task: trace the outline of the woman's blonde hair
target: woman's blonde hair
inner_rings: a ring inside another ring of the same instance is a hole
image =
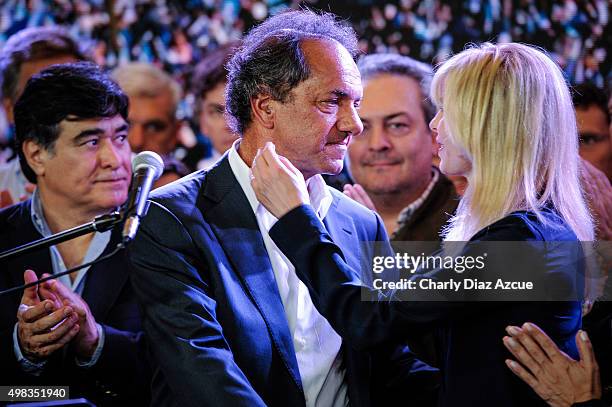
[[[440,66],[432,80],[432,99],[444,111],[444,119],[451,139],[466,151],[472,162],[472,169],[468,177],[468,186],[457,210],[445,232],[445,240],[467,241],[481,229],[517,210],[533,211],[541,222],[546,222],[541,213],[545,206],[551,207],[565,220],[581,241],[593,240],[593,224],[579,183],[578,140],[573,106],[568,87],[558,66],[540,50],[526,45],[514,43],[496,45],[487,43],[466,50],[454,56]]]

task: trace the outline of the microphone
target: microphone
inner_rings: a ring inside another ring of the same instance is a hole
[[[160,156],[156,153],[149,151],[143,151],[135,156],[132,162],[133,175],[128,200],[125,205],[125,210],[124,214],[125,222],[123,228],[122,236],[123,244],[126,244],[133,240],[136,234],[141,218],[146,215],[148,209],[148,205],[147,201],[153,182],[159,178],[163,171],[164,165]]]

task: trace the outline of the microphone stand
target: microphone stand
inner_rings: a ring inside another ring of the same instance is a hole
[[[93,232],[104,232],[109,230],[123,221],[124,217],[117,211],[111,213],[98,216],[93,221],[23,245],[13,249],[0,253],[0,260],[5,260],[13,257],[17,257],[24,254],[41,249]],[[19,291],[55,278],[66,275],[83,268],[87,267],[111,257],[125,247],[123,243],[119,243],[113,251],[94,260],[88,263],[82,264],[61,273],[55,274],[28,284],[23,285],[0,291],[0,296]]]
[[[104,232],[109,230],[123,221],[123,216],[118,212],[97,216],[93,221],[58,233],[20,246],[16,248],[11,249],[0,254],[0,261],[5,260],[54,245],[93,232]]]

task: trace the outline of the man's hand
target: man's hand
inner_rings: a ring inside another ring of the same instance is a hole
[[[506,359],[506,364],[515,374],[532,387],[535,392],[551,406],[556,407],[568,407],[575,403],[601,398],[601,386],[598,366],[594,356],[593,349],[586,332],[580,330],[576,336],[576,341],[580,356],[580,360],[576,361],[558,349],[554,342],[536,325],[529,323],[525,323],[522,328],[511,326],[506,328],[509,335],[503,338],[504,344],[521,364]]]
[[[55,303],[60,303],[74,310],[78,318],[78,324],[81,328],[74,340],[75,352],[80,359],[91,359],[98,344],[99,334],[95,319],[86,302],[77,294],[71,291],[60,282],[56,280],[51,280],[44,283],[43,289],[51,293],[48,296],[53,299]],[[48,276],[44,273],[43,277]]]
[[[17,203],[13,200],[9,190],[0,190],[0,209],[6,207],[10,206]],[[27,194],[23,195],[19,197],[19,201],[23,201],[29,198],[35,189],[36,185],[31,183],[27,183],[25,187]]]
[[[69,342],[79,332],[78,318],[72,307],[59,305],[50,300],[40,300],[37,285],[24,290],[17,315],[17,332],[20,348],[24,356],[30,361],[37,362],[46,358]],[[37,281],[36,273],[28,269],[24,274],[25,284]]]
[[[260,203],[271,213],[278,219],[293,209],[301,205],[310,203],[307,188],[302,174],[293,166],[289,160],[282,156],[276,155],[274,143],[268,142],[263,149],[259,150],[253,162],[251,184]]]
[[[359,203],[376,212],[376,209],[371,199],[367,193],[360,184],[355,184],[353,185],[349,184],[345,184],[343,190],[344,194]]]

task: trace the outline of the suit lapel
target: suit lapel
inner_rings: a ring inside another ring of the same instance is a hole
[[[358,233],[355,227],[355,219],[339,208],[340,198],[333,193],[333,202],[328,213],[323,222],[332,239],[341,249],[346,260],[356,273],[362,273],[362,268],[368,265],[362,263],[365,259],[367,264],[368,254],[363,252],[363,247]],[[372,404],[370,399],[371,371],[371,359],[369,353],[353,351],[344,340],[341,350],[343,365],[346,369],[346,382],[348,386],[348,394],[351,406],[367,406]],[[363,279],[362,275],[358,276]]]
[[[363,265],[364,258],[359,236],[355,227],[354,219],[349,215],[338,208],[340,202],[340,198],[334,194],[333,197],[333,202],[328,213],[323,222],[332,239],[342,251],[345,259],[348,263],[356,272],[360,272]]]
[[[357,236],[352,218],[338,209],[339,199],[335,194],[332,194],[333,200],[327,215],[323,221],[329,234],[330,234],[333,240],[338,243],[338,244],[344,252],[347,248],[347,243],[352,245]]]
[[[203,192],[206,201],[200,207],[206,220],[210,224],[235,272],[240,278],[245,290],[260,312],[266,324],[274,345],[283,359],[299,389],[303,391],[296,357],[284,309],[267,251],[254,214],[246,196],[232,172],[227,155],[207,175]]]

